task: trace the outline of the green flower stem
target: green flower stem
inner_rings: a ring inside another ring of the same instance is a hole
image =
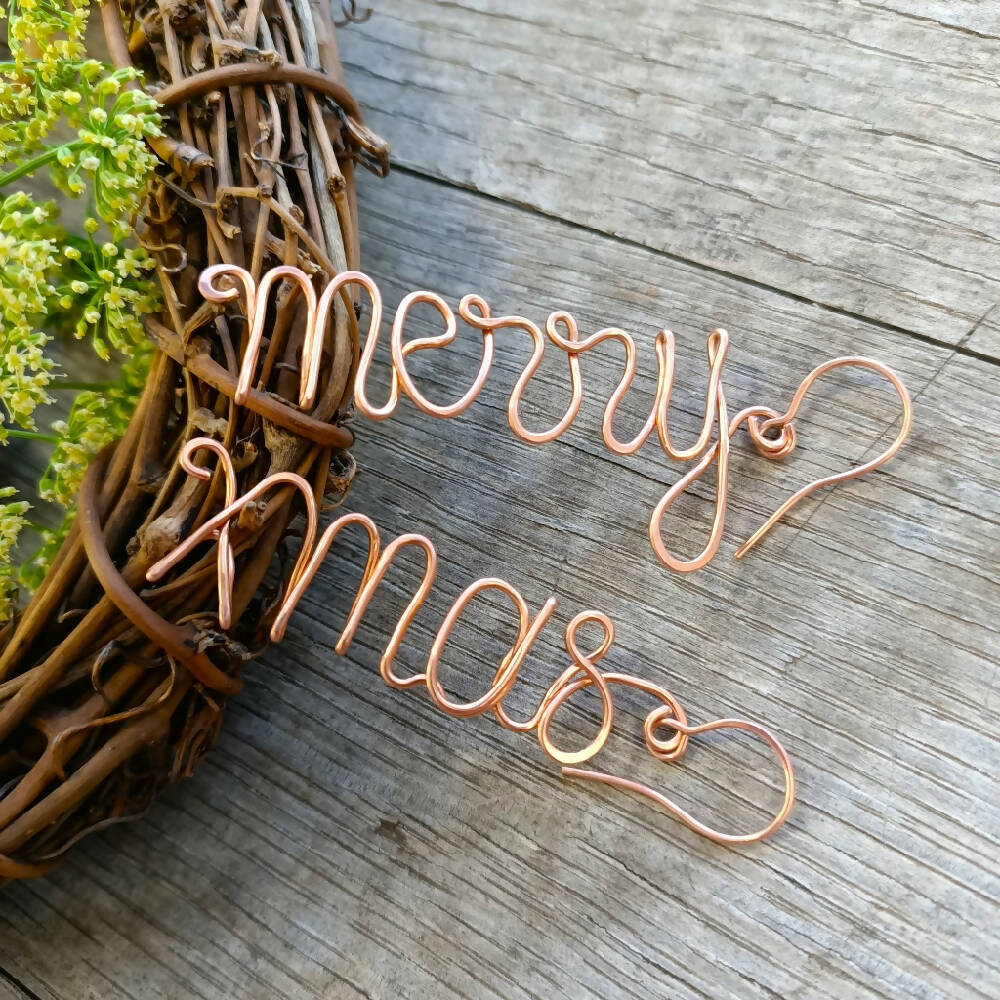
[[[55,160],[62,148],[78,148],[83,145],[82,140],[77,140],[64,147],[53,147],[33,158],[26,161],[13,170],[0,175],[0,188],[26,175]]]
[[[9,428],[6,432],[7,436],[11,438],[34,440],[47,443],[58,444],[61,439],[55,435],[45,434],[37,432],[22,430],[15,428]]]

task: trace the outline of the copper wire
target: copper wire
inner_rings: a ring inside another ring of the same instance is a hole
[[[389,567],[404,548],[416,548],[424,555],[424,571],[419,584],[401,614],[380,659],[380,675],[389,686],[403,690],[423,685],[437,708],[454,717],[469,718],[492,711],[501,727],[520,732],[535,732],[542,750],[562,767],[562,774],[636,792],[661,805],[694,831],[714,841],[727,844],[748,844],[768,837],[784,823],[793,805],[795,782],[791,761],[779,741],[762,725],[743,719],[722,719],[696,726],[689,725],[684,710],[669,689],[629,674],[600,671],[597,665],[614,643],[614,625],[606,613],[590,610],[578,613],[565,627],[564,643],[571,662],[549,686],[531,717],[523,722],[512,719],[503,706],[532,647],[557,606],[556,597],[549,597],[534,618],[522,594],[506,580],[485,577],[469,585],[451,606],[438,629],[423,671],[400,677],[393,664],[408,629],[431,591],[437,572],[437,554],[433,543],[423,535],[406,532],[382,548],[377,525],[363,513],[347,513],[333,520],[318,539],[318,512],[311,484],[293,472],[279,472],[265,478],[244,495],[228,504],[146,572],[150,583],[161,578],[200,545],[214,539],[218,546],[219,585],[229,593],[222,599],[229,608],[235,573],[228,524],[249,504],[278,485],[290,484],[300,493],[306,521],[300,550],[271,628],[271,639],[277,643],[284,635],[290,617],[337,536],[347,526],[360,525],[368,539],[368,554],[363,574],[335,650],[340,656],[348,651],[360,623]],[[784,785],[781,807],[764,827],[749,833],[726,833],[705,825],[665,795],[640,782],[576,766],[590,761],[605,745],[611,733],[615,714],[611,685],[625,686],[650,695],[659,702],[645,717],[643,729],[646,748],[654,758],[667,763],[682,758],[691,735],[727,728],[748,731],[773,748],[782,770]],[[438,677],[445,644],[463,612],[477,595],[491,589],[508,596],[518,616],[518,634],[500,663],[485,694],[463,703],[449,698]],[[566,750],[555,745],[548,730],[560,708],[575,692],[595,686],[602,703],[602,721],[598,734],[582,748]],[[211,473],[192,461],[196,452],[203,449],[222,457],[221,444],[202,436],[188,441],[183,450],[184,468],[204,479]],[[586,623],[598,624],[604,633],[600,644],[590,652],[581,649],[577,634]],[[231,462],[221,460],[222,475],[235,481]],[[666,740],[658,734],[663,729],[674,733]]]
[[[533,617],[522,593],[501,578],[483,578],[470,585],[451,606],[437,631],[423,671],[400,677],[393,664],[409,627],[430,593],[437,573],[437,552],[429,538],[412,532],[398,536],[383,549],[376,524],[363,513],[349,513],[336,518],[318,538],[318,511],[310,483],[291,471],[268,476],[238,499],[233,464],[224,446],[208,437],[187,442],[180,461],[190,475],[209,480],[214,473],[192,460],[199,449],[215,453],[225,485],[226,506],[150,569],[146,578],[155,583],[205,541],[217,541],[220,625],[230,628],[235,566],[229,522],[249,504],[281,484],[298,489],[307,519],[301,547],[270,630],[273,641],[282,639],[291,615],[339,533],[348,526],[361,526],[369,542],[366,565],[335,652],[344,655],[390,565],[404,548],[416,548],[425,558],[422,578],[398,620],[380,659],[380,675],[391,688],[425,687],[434,705],[450,716],[469,718],[491,711],[501,726],[516,732],[534,732],[544,752],[561,766],[562,774],[637,793],[660,805],[694,831],[719,843],[748,844],[768,837],[784,823],[793,804],[795,783],[791,760],[779,741],[762,725],[743,719],[722,719],[691,726],[675,696],[663,686],[633,675],[599,670],[598,665],[614,642],[614,624],[602,611],[582,611],[567,624],[563,640],[571,662],[548,687],[529,719],[514,720],[503,706],[535,641],[557,607],[551,596]],[[283,266],[265,273],[258,285],[245,269],[222,263],[203,271],[198,287],[208,301],[224,304],[243,296],[250,335],[233,396],[238,405],[260,390],[253,385],[263,342],[269,294],[279,280],[291,281],[305,303],[306,327],[302,348],[299,408],[311,410],[319,394],[325,332],[336,296],[357,284],[369,295],[370,328],[355,369],[354,400],[357,411],[376,421],[391,417],[404,393],[423,413],[440,419],[458,416],[475,402],[490,375],[495,353],[494,334],[505,329],[521,330],[531,337],[531,354],[508,397],[507,420],[514,434],[530,445],[554,441],[574,423],[584,398],[580,356],[610,340],[624,348],[623,374],[604,407],[601,432],[607,450],[622,456],[637,452],[655,431],[662,451],[672,461],[695,463],[655,505],[649,521],[649,539],[658,560],[678,573],[703,568],[718,553],[728,500],[730,440],[743,424],[758,453],[772,460],[785,459],[797,445],[793,422],[810,388],[822,375],[841,367],[862,367],[886,378],[899,396],[903,415],[894,441],[874,458],[840,473],[815,480],[789,497],[735,553],[740,559],[797,503],[821,488],[866,474],[884,464],[897,452],[912,428],[912,403],[902,380],[884,364],[861,356],[837,357],[814,368],[802,381],[784,413],[763,405],[748,406],[730,420],[721,379],[730,339],[723,329],[714,330],[707,338],[708,375],[701,429],[691,444],[681,448],[670,437],[668,416],[675,376],[675,340],[670,330],[656,333],[657,383],[653,405],[643,425],[629,441],[620,440],[613,429],[617,412],[639,368],[635,340],[621,329],[607,328],[582,339],[573,315],[553,311],[542,329],[528,318],[512,315],[494,317],[482,296],[468,294],[459,302],[458,317],[482,334],[482,358],[468,391],[449,404],[434,404],[421,393],[406,365],[415,352],[449,347],[457,337],[457,316],[440,295],[416,290],[402,298],[390,331],[391,374],[387,400],[377,405],[368,396],[368,381],[382,325],[383,305],[379,286],[361,271],[341,271],[317,297],[311,279],[297,267]],[[639,781],[581,767],[604,748],[614,725],[613,685],[641,691],[657,701],[643,722],[644,743],[651,756],[665,763],[681,759],[692,736],[722,729],[744,730],[764,741],[778,757],[785,790],[780,808],[764,827],[749,833],[724,833],[702,823],[668,797]],[[518,633],[484,694],[465,703],[451,699],[438,678],[444,647],[459,618],[478,594],[491,590],[507,596],[518,615]],[[715,462],[717,469],[716,502],[709,539],[699,556],[685,561],[670,554],[662,539],[662,518],[675,500]],[[547,342],[566,355],[571,394],[564,414],[548,430],[528,430],[520,415],[523,393],[543,362]],[[572,695],[592,686],[601,699],[602,721],[596,737],[579,749],[557,747],[549,734],[554,717]],[[409,311],[421,303],[433,306],[444,325],[440,334],[404,340]],[[604,636],[595,650],[581,650],[577,633],[587,623],[599,625]]]
[[[477,399],[489,376],[495,354],[494,333],[508,328],[526,331],[532,342],[531,354],[508,397],[507,420],[515,436],[529,444],[543,444],[559,438],[575,421],[584,398],[580,356],[608,341],[618,342],[624,350],[623,374],[604,407],[601,430],[604,445],[615,455],[635,454],[656,430],[662,452],[672,461],[696,464],[664,494],[653,510],[647,527],[653,552],[666,567],[681,573],[701,569],[713,559],[721,543],[728,501],[730,440],[744,423],[757,453],[771,460],[783,460],[794,450],[797,440],[793,423],[810,388],[821,376],[837,368],[865,368],[887,379],[899,396],[901,421],[894,441],[875,458],[837,474],[815,480],[791,495],[737,551],[734,557],[742,558],[798,503],[819,489],[872,472],[895,455],[912,429],[912,403],[904,384],[892,369],[878,361],[860,356],[839,357],[818,365],[803,379],[784,413],[767,406],[748,406],[730,420],[721,379],[730,341],[726,330],[712,330],[707,339],[708,374],[703,417],[696,439],[687,447],[676,446],[669,433],[669,410],[674,385],[676,348],[674,334],[663,328],[654,336],[658,381],[651,411],[632,440],[620,441],[613,428],[618,409],[631,388],[639,365],[635,339],[620,328],[605,328],[583,339],[573,315],[559,310],[550,314],[543,330],[530,319],[515,315],[493,317],[484,298],[470,293],[459,301],[458,316],[482,334],[482,356],[469,389],[451,404],[434,404],[419,390],[407,368],[407,358],[420,351],[446,348],[457,339],[456,314],[439,294],[421,289],[404,296],[395,313],[390,332],[391,375],[388,396],[383,404],[372,403],[366,390],[383,322],[383,300],[377,284],[361,271],[344,271],[331,280],[318,300],[308,277],[298,268],[283,266],[266,273],[257,287],[248,272],[234,265],[220,264],[203,271],[198,288],[208,300],[221,303],[236,299],[242,285],[251,332],[234,400],[243,405],[249,396],[263,336],[268,292],[281,277],[300,287],[306,299],[307,327],[303,348],[299,406],[307,411],[315,402],[322,360],[323,336],[335,298],[349,285],[359,285],[368,294],[371,313],[368,332],[355,376],[354,401],[358,411],[374,421],[391,418],[403,393],[424,413],[435,418],[450,418],[465,412]],[[699,555],[687,560],[672,556],[662,539],[662,519],[672,503],[714,463],[717,467],[716,499],[709,539]],[[531,431],[519,415],[524,392],[544,360],[547,340],[566,355],[571,394],[564,415],[548,430]],[[404,340],[409,312],[419,303],[433,305],[445,327],[441,334]],[[231,279],[229,288],[216,283],[223,276]]]

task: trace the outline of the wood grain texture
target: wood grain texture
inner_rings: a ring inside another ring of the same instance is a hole
[[[740,277],[947,343],[999,357],[997,338],[977,333],[982,319],[1000,300],[997,79],[1000,62],[1000,21],[994,4],[786,0],[586,0],[579,2],[476,0],[400,0],[344,34],[342,48],[349,77],[375,128],[390,139],[398,163]]]
[[[363,559],[356,537],[337,545],[280,644],[248,669],[246,690],[231,703],[221,744],[193,779],[174,789],[140,824],[86,840],[51,878],[9,887],[0,897],[0,965],[41,996],[123,998],[430,998],[440,1000],[578,1000],[766,998],[996,998],[1000,981],[1000,786],[997,608],[1000,604],[1000,466],[994,434],[1000,368],[983,360],[437,182],[401,174],[361,187],[365,262],[392,304],[411,288],[432,286],[453,301],[475,289],[496,309],[542,318],[554,307],[572,308],[586,333],[612,322],[635,332],[646,348],[643,375],[622,413],[625,434],[652,400],[651,337],[662,322],[677,332],[680,354],[674,427],[680,440],[694,436],[705,376],[704,334],[723,324],[735,341],[725,380],[730,405],[785,401],[810,366],[837,353],[867,353],[897,367],[916,397],[916,430],[901,456],[878,473],[805,503],[743,564],[730,561],[732,550],[796,485],[869,456],[892,437],[894,394],[868,375],[835,376],[818,386],[800,423],[800,450],[784,465],[769,464],[738,443],[731,514],[721,556],[701,574],[672,577],[653,560],[644,532],[650,506],[678,474],[653,445],[628,459],[608,455],[599,445],[599,411],[621,368],[611,349],[583,361],[588,396],[578,423],[556,444],[534,449],[511,438],[503,412],[526,349],[516,334],[500,341],[496,373],[471,411],[452,422],[431,421],[406,403],[393,421],[357,425],[360,475],[346,506],[372,514],[388,538],[408,529],[428,532],[441,552],[440,582],[403,648],[400,670],[420,667],[447,604],[478,575],[507,577],[536,609],[551,592],[562,602],[511,700],[524,713],[565,662],[559,630],[577,610],[596,606],[616,620],[619,639],[607,663],[670,684],[695,721],[741,713],[766,723],[784,739],[798,767],[799,801],[787,825],[771,842],[738,851],[710,845],[636,798],[562,780],[531,738],[501,731],[490,718],[461,721],[441,716],[419,692],[389,691],[376,674],[379,653],[417,567],[406,561],[372,607],[347,658],[332,654]],[[705,739],[674,767],[644,762],[636,737],[646,704],[624,696],[607,766],[638,774],[723,826],[749,825],[778,801],[775,764],[744,738]],[[509,608],[483,601],[461,623],[447,652],[443,681],[456,696],[481,691],[514,627]],[[433,399],[455,398],[475,365],[475,338],[467,334],[453,350],[414,365]],[[675,550],[692,554],[704,541],[712,499],[706,484],[668,520]],[[565,405],[564,375],[553,362],[528,395],[534,427]],[[555,733],[563,743],[595,729],[594,705],[584,702]]]
[[[38,1000],[13,978],[0,971],[0,1000]]]

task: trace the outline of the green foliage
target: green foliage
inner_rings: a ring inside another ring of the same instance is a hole
[[[17,501],[0,505],[0,610],[9,606],[16,592],[16,581],[11,559],[12,552],[24,525],[24,517],[30,506],[26,501]],[[5,500],[13,495],[16,491],[11,487],[0,488],[0,500]]]
[[[58,439],[39,487],[40,496],[68,508],[72,505],[91,457],[124,432],[144,385],[153,348],[144,339],[134,346],[134,354],[122,366],[118,380],[102,390],[84,390],[77,395],[67,420],[54,423],[52,428]]]
[[[0,16],[9,16],[8,42],[12,60],[0,63],[0,446],[13,437],[30,437],[53,444],[51,460],[39,485],[39,495],[71,510],[85,468],[94,454],[124,431],[146,379],[151,351],[142,331],[141,314],[156,307],[156,290],[147,276],[153,264],[144,249],[124,245],[138,217],[156,160],[145,140],[161,133],[156,101],[135,85],[137,71],[116,69],[86,57],[84,42],[90,0],[12,0]],[[90,341],[99,358],[121,365],[114,380],[77,394],[67,420],[54,423],[51,435],[36,432],[34,410],[49,402],[63,375],[45,351],[54,334],[63,330]],[[5,195],[2,190],[44,168],[55,187],[71,197],[86,197],[91,212],[81,233],[71,234],[58,224],[55,204],[36,201],[21,190]],[[7,619],[16,587],[11,553],[26,522],[27,501],[0,502],[0,623]],[[68,514],[61,529],[42,532],[42,547],[20,571],[21,583],[34,587],[44,574],[72,519]],[[8,501],[14,490],[2,488],[0,501]]]
[[[49,221],[55,213],[54,206],[33,204],[25,193],[19,192],[0,202],[0,322],[3,332],[3,353],[0,361],[0,444],[7,443],[9,422],[26,429],[34,429],[33,413],[36,407],[50,401],[47,389],[52,379],[53,361],[43,353],[49,338],[37,325],[47,312],[55,291],[60,230]]]

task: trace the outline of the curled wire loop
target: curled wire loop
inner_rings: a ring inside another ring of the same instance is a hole
[[[894,371],[880,362],[861,356],[838,357],[815,367],[800,384],[784,414],[762,404],[746,407],[730,420],[721,378],[729,347],[729,335],[721,328],[710,332],[706,344],[708,371],[701,427],[691,445],[678,446],[669,435],[669,411],[675,379],[676,344],[673,333],[663,328],[654,336],[658,381],[650,412],[640,429],[630,440],[619,440],[614,429],[616,415],[638,372],[638,354],[634,338],[621,329],[608,327],[582,339],[574,316],[561,310],[551,313],[542,329],[530,319],[518,315],[493,316],[486,300],[474,293],[461,298],[457,316],[483,336],[480,363],[466,392],[450,403],[434,403],[421,392],[408,368],[408,358],[420,351],[445,349],[455,342],[458,332],[456,314],[439,294],[421,289],[407,294],[396,309],[389,336],[391,367],[388,395],[381,405],[370,400],[367,386],[383,323],[383,300],[377,284],[361,271],[343,271],[334,278],[317,299],[309,278],[298,268],[283,266],[266,273],[256,289],[251,274],[234,265],[216,265],[204,272],[198,286],[210,301],[223,302],[238,298],[238,283],[244,287],[251,330],[235,400],[242,403],[250,390],[261,346],[267,294],[278,279],[290,279],[305,295],[308,322],[301,367],[300,406],[307,410],[315,400],[322,358],[323,336],[335,297],[351,285],[358,285],[369,295],[370,323],[356,371],[353,397],[357,410],[372,420],[390,419],[404,394],[426,415],[444,419],[460,415],[476,401],[489,376],[495,354],[494,334],[506,329],[523,331],[531,339],[531,353],[510,394],[507,407],[508,423],[516,437],[530,444],[545,444],[561,436],[577,419],[584,395],[580,356],[609,341],[621,345],[624,353],[622,376],[604,406],[601,428],[602,440],[610,452],[623,456],[637,452],[655,431],[662,451],[671,461],[696,463],[656,503],[649,521],[649,539],[656,557],[669,569],[684,573],[701,569],[717,555],[724,528],[728,500],[730,440],[744,423],[757,453],[773,461],[787,458],[796,446],[794,420],[809,389],[823,374],[842,367],[864,368],[887,379],[899,396],[902,416],[895,441],[875,458],[842,472],[816,480],[791,495],[736,552],[737,559],[749,552],[796,504],[819,489],[866,474],[894,457],[912,428],[912,404],[906,388]],[[662,521],[668,509],[714,462],[717,470],[716,498],[708,541],[700,553],[689,560],[673,556],[664,543]],[[520,415],[524,393],[543,362],[547,342],[567,357],[570,396],[564,413],[550,429],[530,430]],[[404,331],[412,308],[427,303],[440,314],[442,333],[406,340]],[[215,280],[226,274],[236,283],[220,288]]]
[[[228,521],[212,533],[211,537],[218,542],[217,556],[218,570],[218,616],[220,628],[227,630],[232,626],[232,591],[225,581],[231,580],[235,573],[235,559],[230,538],[230,526]],[[237,480],[234,464],[228,450],[219,442],[210,438],[199,438],[201,449],[212,452],[217,457],[225,487],[225,505],[230,506],[236,498]],[[212,471],[193,462],[194,449],[183,449],[180,458],[181,467],[192,477],[208,481],[213,477]],[[159,562],[148,570],[147,578],[152,581],[158,580],[166,570],[158,571]]]
[[[863,356],[846,356],[829,360],[813,369],[799,385],[787,410],[783,414],[764,406],[749,406],[733,417],[726,432],[707,449],[695,465],[669,489],[656,505],[649,521],[649,539],[655,553],[663,564],[678,572],[689,572],[702,568],[714,558],[721,540],[725,517],[725,497],[728,490],[728,460],[729,442],[741,425],[746,424],[748,434],[758,453],[772,460],[783,460],[794,450],[797,440],[793,422],[810,388],[823,375],[838,368],[855,367],[868,369],[888,380],[900,398],[901,420],[896,436],[887,448],[870,460],[836,474],[820,478],[804,486],[784,501],[770,516],[734,553],[734,558],[741,559],[800,501],[820,489],[865,475],[889,461],[899,450],[912,429],[913,418],[912,403],[905,386],[897,374],[881,362]],[[708,544],[699,556],[689,561],[678,560],[668,552],[662,538],[662,518],[673,502],[704,474],[713,461],[717,462],[718,498]],[[724,402],[719,410],[719,427],[727,427]],[[765,436],[771,431],[779,432],[772,438]]]
[[[273,642],[283,638],[290,617],[337,536],[348,526],[361,526],[368,540],[368,554],[359,585],[335,649],[341,656],[349,649],[363,617],[391,564],[406,547],[423,553],[425,571],[400,616],[380,658],[380,675],[389,686],[402,689],[423,686],[440,711],[462,719],[492,712],[502,727],[519,732],[535,732],[542,750],[563,768],[563,774],[632,790],[658,803],[695,831],[719,843],[744,844],[760,840],[774,832],[788,817],[795,791],[792,765],[782,745],[764,728],[747,720],[722,719],[697,726],[689,725],[682,706],[668,689],[636,676],[599,670],[598,665],[614,643],[614,626],[607,614],[592,610],[580,612],[566,626],[564,640],[570,663],[546,690],[530,719],[519,721],[510,716],[502,703],[515,685],[528,654],[556,608],[556,597],[549,597],[534,617],[519,590],[500,578],[482,578],[469,585],[450,607],[437,631],[423,672],[400,676],[394,668],[395,659],[409,627],[432,589],[437,571],[437,552],[429,538],[412,532],[395,537],[383,550],[377,525],[363,513],[348,513],[336,518],[319,536],[317,504],[309,483],[295,473],[279,472],[267,477],[238,499],[233,499],[147,572],[150,582],[160,578],[202,544],[214,540],[221,546],[230,544],[226,526],[249,504],[274,487],[289,485],[300,493],[306,522],[300,550],[270,630]],[[677,803],[638,781],[576,767],[591,760],[605,745],[612,731],[615,709],[611,688],[615,685],[630,687],[650,695],[660,703],[646,716],[643,727],[646,747],[654,758],[667,763],[682,758],[690,736],[723,728],[742,729],[763,739],[775,751],[784,776],[784,798],[780,809],[763,829],[743,834],[722,833],[696,820]],[[445,648],[458,620],[478,595],[493,590],[508,597],[518,617],[518,632],[484,693],[467,701],[456,701],[445,690],[438,676]],[[549,730],[558,711],[575,692],[594,687],[601,699],[602,717],[598,734],[583,747],[572,749],[556,746]],[[186,470],[203,478],[210,473],[192,460],[197,451],[206,450],[221,458],[221,445],[207,438],[193,438],[183,449]],[[587,624],[597,624],[604,634],[595,649],[583,650],[578,633]],[[235,571],[231,558],[218,558],[220,588],[232,593]],[[672,731],[668,739],[659,734],[664,728]]]
[[[235,265],[219,264],[205,269],[199,277],[198,288],[207,301],[218,303],[230,302],[239,298],[240,288],[231,281],[236,280],[242,289],[246,302],[246,317],[249,324],[249,336],[233,399],[237,405],[246,405],[259,359],[264,333],[268,296],[273,286],[283,279],[291,280],[304,296],[307,310],[306,333],[302,351],[305,358],[312,359],[317,352],[313,342],[321,333],[317,321],[317,297],[312,283],[306,274],[298,268],[286,265],[274,268],[264,273],[258,286],[249,271]],[[298,405],[304,410],[311,409],[315,402],[318,380],[318,365],[311,364],[304,370]],[[229,285],[217,284],[217,278],[231,278]]]

